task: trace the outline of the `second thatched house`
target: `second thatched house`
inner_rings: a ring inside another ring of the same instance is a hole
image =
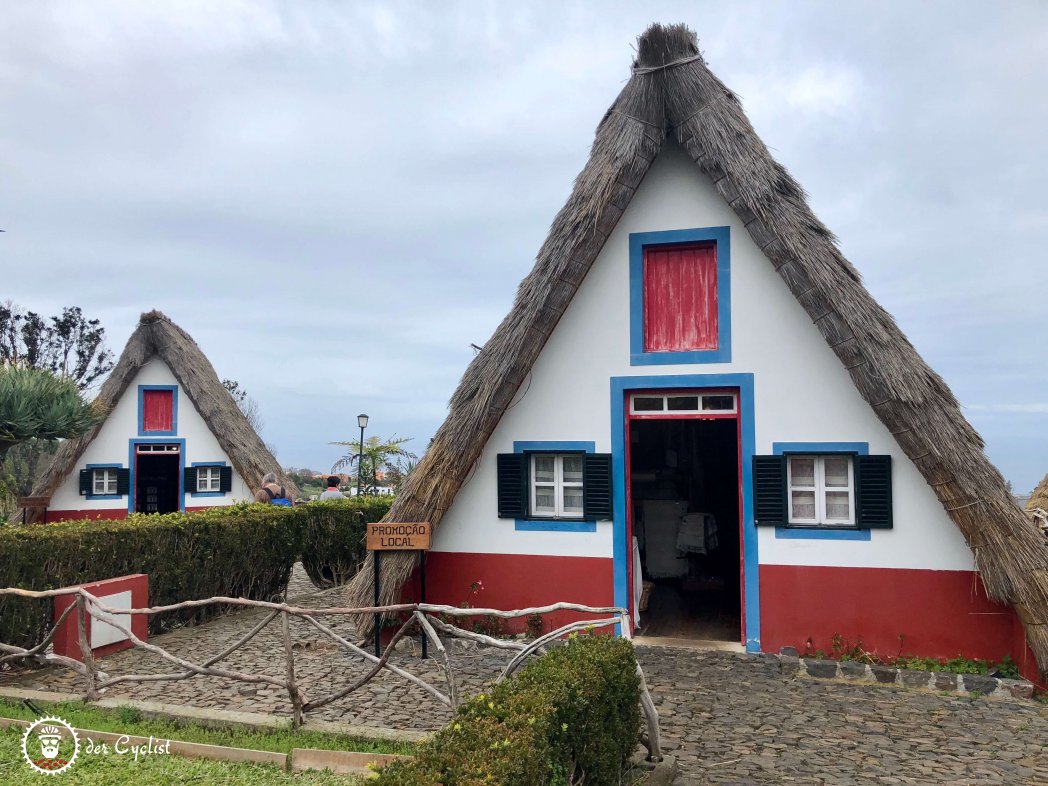
[[[802,189],[759,139],[733,93],[709,70],[689,29],[654,25],[640,39],[631,77],[598,125],[592,151],[508,315],[470,365],[451,401],[449,415],[387,517],[393,521],[432,521],[436,528],[429,564],[432,599],[514,609],[566,600],[629,607],[640,630],[652,636],[728,640],[751,652],[853,645],[881,653],[1016,659],[1027,676],[1048,668],[1048,554],[1040,532],[1016,505],[946,384],[921,358],[888,313],[876,303],[806,200]],[[386,602],[396,599],[415,566],[413,555],[382,560]],[[349,602],[365,606],[372,600],[371,560],[351,584]]]
[[[47,520],[122,518],[133,512],[162,513],[185,511],[250,501],[264,474],[275,471],[289,490],[295,488],[283,477],[276,460],[244,416],[196,342],[162,313],[155,311],[144,314],[95,401],[107,415],[103,422],[81,438],[65,442],[34,489],[33,496],[49,498]],[[42,511],[34,509],[30,516],[38,518]]]

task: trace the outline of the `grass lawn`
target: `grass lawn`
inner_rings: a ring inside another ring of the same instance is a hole
[[[87,755],[82,751],[70,768],[55,777],[60,783],[88,786],[160,786],[185,784],[239,786],[348,786],[366,783],[366,779],[314,771],[292,774],[272,765],[230,763],[168,755],[142,756],[137,762],[129,755]],[[13,727],[0,732],[0,786],[15,786],[46,781],[47,776],[32,769],[24,760],[21,749],[22,729]]]
[[[294,730],[290,727],[255,730],[240,728],[215,729],[194,724],[144,718],[137,709],[130,707],[111,709],[99,708],[79,702],[39,705],[46,713],[60,717],[76,728],[192,742],[285,753],[290,753],[293,747],[380,753],[409,754],[414,752],[412,744],[370,740],[309,730]],[[37,714],[23,704],[0,698],[0,716],[31,721],[37,719]],[[0,784],[6,782],[0,773]]]

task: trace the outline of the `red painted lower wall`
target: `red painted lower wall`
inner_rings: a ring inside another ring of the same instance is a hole
[[[427,556],[427,602],[456,606],[467,603],[472,607],[484,607],[506,610],[545,605],[564,601],[596,606],[613,606],[613,565],[611,558],[570,557],[526,555],[432,552]],[[583,617],[568,611],[544,615],[546,631]],[[402,594],[405,601],[415,601],[420,598],[417,572]],[[523,630],[526,623],[522,620],[512,630]],[[470,588],[475,583],[481,586],[476,592]]]
[[[852,645],[860,641],[864,649],[885,656],[905,654],[946,658],[959,656],[997,660],[1010,654],[1026,677],[1037,680],[1036,665],[1013,609],[990,601],[977,572],[769,565],[760,565],[761,643],[764,652],[778,652],[782,646],[792,646],[803,652],[807,646],[831,652],[835,633],[845,637]]]
[[[126,518],[128,514],[126,506],[122,508],[90,510],[48,510],[46,514],[46,518],[48,522],[54,522],[68,520],[80,520],[84,519],[99,520],[113,520]]]
[[[126,518],[128,514],[127,507],[122,508],[91,510],[47,510],[47,522],[54,522],[68,520],[118,520]],[[187,506],[184,512],[195,512],[209,509],[217,506]]]
[[[148,576],[144,573],[125,576],[84,584],[76,585],[98,598],[127,591],[131,591],[131,608],[146,608],[148,604]],[[53,642],[54,653],[78,660],[83,659],[79,643],[78,613],[74,611],[56,632]],[[122,615],[116,617],[117,622],[130,628],[133,634],[144,642],[147,638],[149,617],[145,615]],[[101,657],[132,647],[130,639],[98,647],[92,651],[94,656]],[[66,608],[75,603],[77,595],[61,595],[54,598],[54,614],[56,623]],[[90,642],[91,629],[96,619],[88,614],[85,620],[85,632]]]

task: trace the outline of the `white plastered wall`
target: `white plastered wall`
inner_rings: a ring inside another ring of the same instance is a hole
[[[54,510],[111,510],[128,507],[127,497],[117,500],[93,500],[79,495],[79,470],[90,464],[118,464],[126,468],[129,461],[129,439],[153,437],[138,435],[138,385],[178,385],[175,376],[161,359],[153,358],[144,365],[124,393],[95,438],[87,448],[70,474],[52,497],[50,508]],[[191,466],[193,462],[224,462],[232,467],[231,461],[185,392],[178,388],[177,434],[171,439],[185,439],[185,466]],[[185,493],[185,506],[190,507],[229,505],[252,498],[252,492],[234,467],[232,479],[232,491],[224,496],[208,497],[195,497]]]
[[[612,522],[598,522],[596,533],[516,532],[513,521],[496,517],[496,454],[512,451],[514,440],[594,440],[597,452],[610,452],[610,377],[621,376],[738,373],[754,373],[756,453],[772,453],[772,442],[869,442],[870,453],[893,455],[894,530],[873,531],[871,541],[777,540],[773,529],[759,528],[759,561],[763,564],[973,570],[973,554],[921,475],[857,391],[840,362],[711,182],[683,152],[669,144],[653,165],[502,420],[496,428],[474,470],[461,489],[435,536],[435,551],[612,557]],[[730,226],[732,363],[631,366],[629,338],[629,233]]]

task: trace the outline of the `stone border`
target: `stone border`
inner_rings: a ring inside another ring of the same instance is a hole
[[[799,676],[825,680],[838,680],[858,683],[901,686],[907,688],[956,693],[961,695],[1030,700],[1034,693],[1034,685],[1028,681],[993,677],[988,675],[908,670],[877,664],[870,665],[857,661],[840,661],[799,657],[797,650],[790,647],[783,647],[778,657],[781,672],[787,676]]]

